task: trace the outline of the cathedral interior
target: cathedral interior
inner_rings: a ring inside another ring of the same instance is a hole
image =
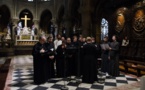
[[[125,74],[130,74],[134,75],[134,78],[138,79],[145,74],[145,0],[0,0],[0,60],[1,58],[0,65],[0,88],[5,88],[5,90],[25,90],[23,88],[18,89],[19,85],[24,87],[23,83],[19,84],[18,87],[13,86],[13,84],[7,86],[9,79],[13,77],[12,73],[20,70],[19,67],[27,65],[28,67],[31,66],[31,54],[33,45],[38,42],[38,36],[44,33],[47,35],[54,35],[54,39],[57,34],[68,36],[66,37],[71,37],[74,35],[81,35],[85,37],[89,36],[94,37],[97,43],[101,43],[104,36],[108,36],[110,41],[113,35],[117,35],[118,39],[118,42],[122,42],[123,38],[127,36],[129,40],[129,46],[125,47],[120,46],[119,63],[119,67],[121,72]],[[122,90],[140,90],[140,82],[135,84],[130,84],[130,87],[135,87],[128,89],[119,89]],[[92,89],[79,89],[73,88],[72,90],[96,90],[96,88]],[[17,65],[18,69],[12,69],[12,65]],[[26,90],[37,90],[38,89],[33,89],[28,87]],[[118,90],[116,89],[112,89],[104,88],[104,90]],[[50,90],[59,90],[59,88],[52,89],[52,86]],[[49,90],[44,88],[41,90]],[[102,88],[97,90],[103,90]]]

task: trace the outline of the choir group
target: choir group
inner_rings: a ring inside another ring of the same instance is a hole
[[[32,53],[33,57],[34,79],[34,83],[37,84],[41,84],[47,82],[49,79],[57,77],[58,78],[65,78],[73,76],[77,76],[82,78],[82,82],[87,83],[92,83],[96,81],[98,81],[97,74],[97,59],[100,55],[99,56],[100,51],[102,53],[101,55],[102,61],[101,70],[104,74],[105,72],[107,76],[118,76],[119,74],[119,66],[118,62],[119,50],[119,42],[118,44],[115,34],[112,38],[113,41],[111,42],[108,41],[108,37],[104,37],[104,39],[102,43],[100,45],[95,42],[95,38],[93,37],[89,37],[85,38],[81,36],[77,37],[78,36],[74,36],[71,38],[69,37],[65,38],[60,36],[62,35],[57,35],[57,39],[53,41],[53,37],[48,37],[47,40],[45,36],[41,36],[38,43],[34,45]]]

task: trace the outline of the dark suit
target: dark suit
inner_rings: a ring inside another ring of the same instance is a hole
[[[115,76],[119,76],[119,60],[118,62],[119,56],[119,43],[116,41],[110,43],[110,47],[113,48],[109,51],[110,63],[110,70],[109,71],[110,75]]]

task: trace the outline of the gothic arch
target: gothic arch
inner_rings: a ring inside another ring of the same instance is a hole
[[[0,8],[0,32],[1,30],[3,33],[4,27],[5,29],[10,21],[11,17],[11,13],[9,7],[6,5],[1,5]]]
[[[26,14],[28,18],[30,18],[32,19],[27,21],[28,23],[28,27],[30,27],[30,29],[33,23],[33,16],[32,12],[28,9],[23,9],[19,14],[19,21],[23,22],[22,23],[23,28],[24,26],[24,21],[20,19],[23,17],[25,17]]]
[[[46,10],[43,10],[41,14],[40,19],[39,25],[40,29],[42,29],[44,32],[49,33],[49,30],[52,23],[51,21],[52,19],[52,14],[50,10],[48,9],[44,9]]]

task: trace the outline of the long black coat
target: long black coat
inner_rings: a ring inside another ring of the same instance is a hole
[[[97,51],[96,46],[92,44],[86,43],[88,44],[84,45],[83,50],[83,57],[84,55],[83,64],[83,73],[82,71],[83,76],[82,81],[86,83],[94,83],[92,82],[97,81],[97,54],[96,56]]]
[[[54,59],[50,59],[49,56],[55,56],[55,53],[54,48],[54,44],[52,43],[47,43],[47,47],[48,51],[47,53],[47,57],[48,71],[48,79],[56,77],[55,76],[55,69],[54,68],[55,57],[54,58]]]
[[[34,73],[33,77],[35,85],[36,84],[40,84],[45,83],[48,79],[47,70],[48,72],[47,65],[47,53],[48,49],[47,51],[47,45],[45,44],[40,44],[38,41],[38,43],[34,45],[32,52],[33,58],[33,65]],[[42,48],[46,51],[44,53],[40,53],[40,51]]]
[[[116,42],[111,42],[110,45],[110,47],[113,49],[109,51],[110,63],[110,71],[109,69],[110,75],[115,76],[119,76],[119,60],[118,62],[119,58],[119,43],[115,41]]]
[[[65,77],[66,76],[65,73],[66,75],[65,66],[65,48],[62,48],[62,45],[59,45],[56,51],[56,69],[57,77]]]

